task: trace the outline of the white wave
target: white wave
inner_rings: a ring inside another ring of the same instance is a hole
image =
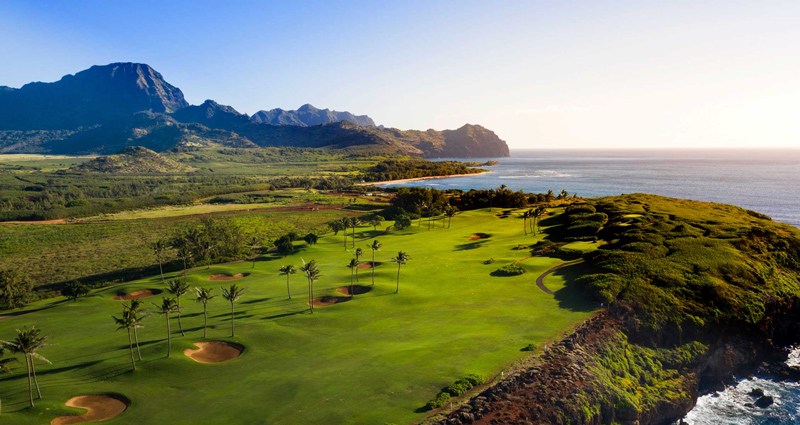
[[[561,178],[572,177],[573,175],[571,174],[554,170],[533,170],[533,173],[529,174],[520,175],[502,176],[498,176],[499,179],[513,179],[536,178]]]
[[[779,382],[757,377],[750,379],[742,379],[737,384],[717,393],[710,394],[699,397],[696,405],[686,416],[683,421],[690,425],[706,425],[729,424],[754,425],[765,423],[786,424],[794,424],[800,421],[797,405],[800,400],[800,384],[792,382]],[[757,399],[749,394],[752,390],[757,388],[762,389],[766,395],[773,396],[774,404],[766,408],[746,407],[747,403],[754,403]]]

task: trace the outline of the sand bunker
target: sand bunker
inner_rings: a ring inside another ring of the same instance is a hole
[[[151,297],[158,294],[163,291],[156,289],[146,289],[132,292],[124,295],[119,295],[111,297],[112,300],[129,300],[146,298]]]
[[[128,404],[128,400],[121,396],[115,395],[101,394],[103,395],[89,395],[73,397],[65,403],[66,406],[89,410],[82,415],[60,416],[51,421],[51,425],[67,425],[80,423],[101,421],[113,418],[124,412]]]
[[[350,293],[351,288],[348,284],[348,286],[344,286],[337,289],[337,292],[345,295],[350,296],[354,294],[357,295],[363,294],[372,291],[372,286],[356,285],[353,286],[353,294]]]
[[[226,281],[238,279],[249,276],[251,273],[240,273],[233,275],[223,273],[213,274],[213,275],[209,276],[209,280],[216,281]]]
[[[313,299],[313,307],[321,307],[328,306],[348,301],[352,298],[348,297],[343,297],[326,296],[322,297],[318,297]]]
[[[490,237],[491,235],[484,233],[475,233],[477,234],[473,234],[469,239],[471,241],[482,239],[486,239]]]
[[[200,363],[218,363],[234,359],[240,356],[244,349],[244,346],[238,344],[220,341],[210,341],[206,342],[197,342],[193,344],[199,349],[187,349],[183,351],[185,355]]]
[[[373,268],[373,262],[369,261],[364,261],[366,262],[361,262],[358,267],[360,269],[368,269]],[[376,267],[380,265],[382,263],[378,262],[375,262],[374,265]]]

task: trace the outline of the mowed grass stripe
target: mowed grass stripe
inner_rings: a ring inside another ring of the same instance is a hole
[[[349,252],[342,248],[342,234],[322,237],[316,247],[297,242],[298,252],[286,258],[268,256],[257,261],[254,269],[249,262],[191,270],[186,279],[191,285],[213,287],[217,296],[209,305],[209,339],[234,342],[246,346],[240,357],[219,364],[200,364],[181,354],[202,338],[202,306],[187,297],[182,300],[185,337],[181,337],[174,320],[172,357],[166,360],[166,326],[162,316],[151,316],[139,333],[143,359],[135,373],[131,373],[126,334],[116,331],[110,315],[119,313],[121,302],[110,299],[115,290],[96,293],[92,297],[0,321],[0,338],[11,338],[15,328],[35,324],[59,344],[41,351],[54,365],[37,365],[44,398],[33,410],[27,409],[27,388],[24,369],[16,368],[15,374],[0,379],[4,420],[21,424],[48,423],[54,417],[78,412],[63,405],[67,399],[81,394],[120,393],[132,401],[128,409],[108,424],[287,423],[411,423],[425,416],[415,411],[447,385],[468,372],[490,376],[522,354],[521,347],[546,341],[593,312],[594,306],[570,292],[567,275],[574,267],[563,268],[546,279],[556,296],[545,295],[535,286],[535,277],[563,260],[544,257],[531,258],[520,263],[528,272],[516,277],[491,277],[488,273],[528,255],[527,251],[510,249],[520,244],[533,244],[543,236],[523,236],[518,219],[497,219],[493,213],[484,210],[462,213],[453,219],[451,229],[416,227],[376,237],[384,246],[376,255],[375,289],[348,302],[316,308],[314,314],[308,314],[306,279],[301,275],[291,276],[292,301],[287,299],[285,277],[277,274],[282,264],[302,265],[301,259],[319,261],[323,276],[315,286],[315,296],[340,295],[335,290],[350,283]],[[237,306],[236,338],[230,338],[229,306],[220,296],[220,288],[234,282],[247,290]],[[400,250],[408,252],[413,259],[401,269],[400,292],[394,295],[397,265],[387,261]],[[155,276],[124,287],[124,293],[161,286],[159,277]],[[232,282],[209,281],[208,276],[218,273],[252,273]],[[371,269],[360,270],[360,285],[371,284]],[[367,253],[363,260],[372,260],[366,241],[355,243]],[[368,237],[373,228],[362,226],[356,237]],[[488,239],[468,241],[477,232],[491,234]],[[145,300],[147,304],[159,301],[162,294]],[[46,306],[50,301],[31,305],[30,310]],[[491,257],[494,264],[482,264]]]

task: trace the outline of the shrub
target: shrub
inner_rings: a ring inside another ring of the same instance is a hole
[[[521,266],[512,264],[501,267],[493,273],[496,276],[515,276],[520,275],[525,273],[525,269]]]
[[[521,351],[528,351],[526,352],[534,351],[538,348],[535,344],[531,343],[521,349]]]
[[[467,392],[467,391],[473,387],[467,382],[460,379],[455,382],[446,388],[445,391],[446,392],[453,396],[459,396]]]
[[[446,392],[440,392],[436,398],[428,402],[425,406],[426,410],[430,410],[444,406],[447,401],[450,397],[450,394]]]

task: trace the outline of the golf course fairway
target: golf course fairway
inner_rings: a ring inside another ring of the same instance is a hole
[[[364,250],[363,262],[373,260],[368,244],[375,238],[384,246],[375,254],[375,285],[370,291],[359,291],[348,301],[308,309],[308,282],[301,272],[289,277],[292,299],[287,297],[286,278],[277,270],[288,263],[299,269],[304,261],[317,260],[322,276],[314,285],[314,297],[344,297],[337,289],[350,285],[353,244],[349,235],[345,251],[343,233],[322,235],[315,246],[295,241],[295,253],[283,258],[272,252],[254,261],[194,268],[185,277],[190,286],[213,288],[214,298],[208,303],[208,337],[203,340],[203,309],[192,291],[181,297],[183,337],[174,316],[171,321],[172,351],[167,359],[166,320],[153,312],[167,291],[142,300],[151,313],[138,333],[142,358],[132,372],[127,333],[117,330],[111,316],[120,314],[122,303],[111,296],[165,289],[160,276],[95,291],[74,303],[61,297],[33,303],[0,321],[0,340],[10,340],[22,326],[37,326],[53,345],[39,352],[53,363],[35,363],[43,398],[35,400],[36,408],[28,408],[28,390],[24,364],[0,379],[3,409],[0,423],[27,425],[49,423],[58,416],[83,414],[87,410],[64,406],[72,397],[96,394],[119,394],[131,401],[124,412],[103,424],[290,424],[341,423],[375,424],[419,422],[428,414],[420,408],[443,388],[462,376],[473,372],[490,379],[505,366],[529,354],[520,350],[529,344],[542,345],[593,314],[598,307],[570,288],[569,281],[580,275],[582,264],[565,267],[547,276],[544,281],[552,296],[537,288],[536,277],[567,260],[548,257],[530,257],[530,250],[512,248],[539,242],[559,219],[560,209],[541,221],[542,233],[524,235],[519,210],[499,219],[497,208],[464,212],[453,218],[450,229],[435,220],[430,231],[425,220],[402,230],[383,231],[394,222],[385,222],[376,230],[363,224],[357,230],[355,247]],[[182,354],[204,341],[224,341],[243,347],[240,356],[218,363],[202,363]],[[222,298],[220,289],[235,284],[245,289],[236,305],[235,338],[230,338],[230,304]],[[496,269],[522,259],[525,274],[511,277],[490,276]],[[399,290],[396,294],[398,265],[389,259],[404,250],[412,257],[400,270]],[[372,268],[360,268],[358,285],[372,286]],[[240,277],[229,282],[209,280],[214,275]],[[592,243],[580,243],[582,251],[597,249]]]

